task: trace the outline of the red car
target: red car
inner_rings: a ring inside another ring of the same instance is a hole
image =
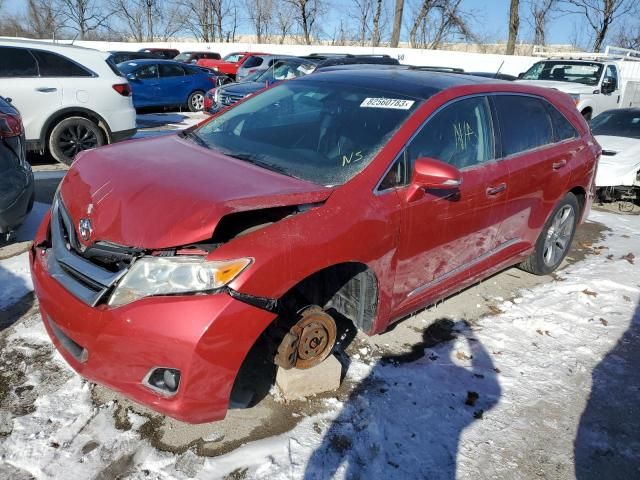
[[[558,91],[462,75],[391,68],[332,71],[281,83],[243,101],[181,134],[131,141],[81,153],[62,182],[51,209],[39,229],[31,253],[32,274],[42,317],[53,343],[71,366],[85,378],[107,386],[166,415],[194,423],[223,419],[240,369],[262,339],[271,343],[267,359],[283,368],[310,368],[330,355],[336,339],[336,322],[350,321],[367,334],[383,333],[393,322],[516,263],[529,272],[545,275],[559,266],[568,250],[577,225],[587,217],[594,194],[594,176],[600,149],[570,97]]]
[[[239,68],[250,58],[257,55],[269,55],[261,52],[235,52],[225,56],[222,60],[204,59],[205,58],[197,60],[197,65],[209,68],[225,74],[233,78],[234,78]]]

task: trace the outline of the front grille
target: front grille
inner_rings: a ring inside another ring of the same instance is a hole
[[[243,99],[245,95],[237,94],[231,94],[222,92],[220,96],[220,103],[225,106],[231,105]]]
[[[48,265],[49,273],[67,290],[80,300],[89,305],[94,306],[100,302],[105,295],[126,272],[128,267],[125,262],[109,264],[109,269],[85,256],[88,252],[97,248],[90,247],[83,252],[82,247],[78,240],[70,217],[60,199],[56,197],[52,205],[51,226],[51,247],[48,257]]]

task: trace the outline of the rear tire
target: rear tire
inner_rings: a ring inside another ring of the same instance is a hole
[[[81,117],[70,117],[64,119],[55,125],[50,134],[48,140],[49,151],[55,160],[70,166],[77,154],[81,151],[93,148],[99,147],[105,144],[105,135],[99,126],[87,118]]]
[[[556,206],[547,221],[536,242],[534,251],[525,261],[519,264],[519,268],[535,275],[546,275],[552,272],[562,263],[568,252],[574,236],[580,210],[577,198],[573,193],[567,193]]]
[[[205,93],[202,91],[196,91],[191,93],[188,99],[188,107],[191,112],[201,112],[204,108],[204,99]]]

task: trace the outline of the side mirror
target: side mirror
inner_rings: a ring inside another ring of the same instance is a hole
[[[456,190],[462,185],[462,173],[455,167],[447,163],[431,158],[423,157],[415,160],[412,179],[408,199],[410,201],[419,198],[424,189],[439,190]]]
[[[522,79],[524,76],[525,72],[520,72],[517,76],[518,79]]]
[[[602,93],[607,94],[611,93],[616,90],[617,86],[615,80],[611,78],[605,78],[602,83],[602,85],[601,89]]]
[[[5,97],[5,101],[8,103],[12,103],[12,98],[7,97],[6,99]]]

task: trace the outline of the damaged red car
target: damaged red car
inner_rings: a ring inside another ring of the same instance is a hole
[[[309,368],[327,358],[336,342],[336,321],[347,321],[369,335],[385,331],[391,323],[516,263],[529,272],[545,275],[561,265],[578,224],[586,218],[594,195],[594,174],[600,149],[569,96],[557,91],[455,74],[399,69],[336,70],[285,82],[235,105],[203,124],[176,135],[131,141],[81,153],[67,174],[37,234],[31,253],[32,274],[44,324],[56,348],[79,374],[165,414],[195,424],[225,417],[240,370],[262,340],[269,344],[264,360],[284,368]]]

